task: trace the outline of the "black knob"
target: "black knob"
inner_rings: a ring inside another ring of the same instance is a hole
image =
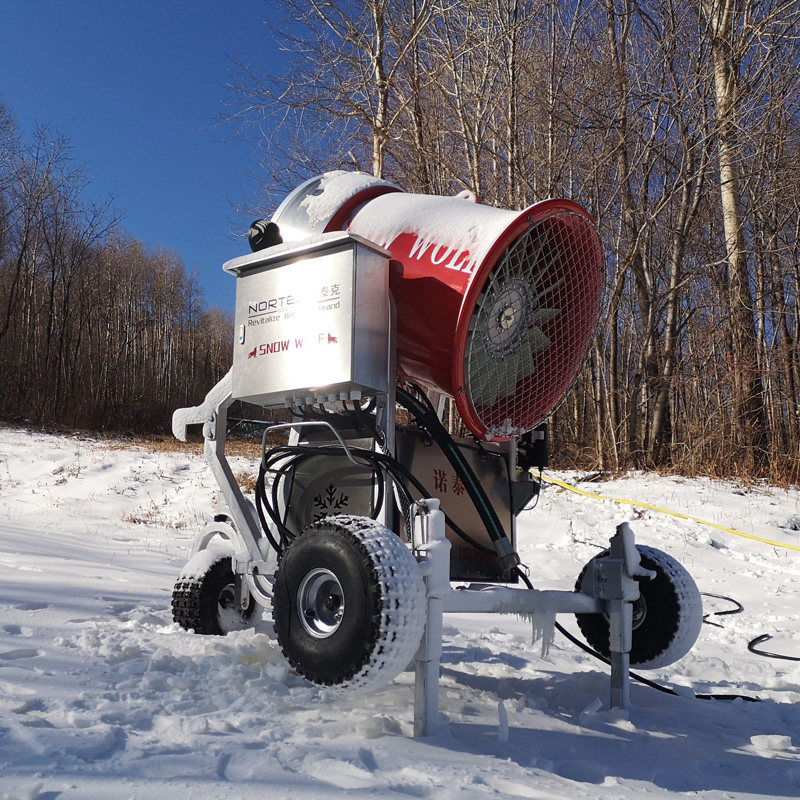
[[[255,252],[283,243],[278,224],[265,219],[253,221],[248,231],[248,240],[252,251]]]

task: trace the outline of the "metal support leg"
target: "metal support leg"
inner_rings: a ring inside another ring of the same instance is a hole
[[[632,635],[632,607],[630,602],[623,602],[618,610],[610,615],[610,642],[617,642],[610,650],[610,665],[611,669],[610,684],[610,704],[612,708],[627,709],[630,704],[630,686],[629,679],[630,651]],[[620,650],[613,649],[616,645]]]
[[[254,506],[244,498],[225,455],[225,445],[227,409],[232,402],[232,369],[208,392],[203,402],[198,406],[179,409],[173,413],[172,430],[175,437],[181,441],[187,441],[187,425],[203,424],[204,448],[205,458],[216,480],[228,511],[234,523],[234,530],[237,539],[236,548],[244,547],[250,560],[258,563],[263,557],[258,543],[261,538],[261,530]]]
[[[450,544],[445,535],[444,515],[439,509],[439,501],[435,499],[420,500],[411,510],[414,541],[414,552],[419,561],[426,587],[427,603],[427,617],[425,629],[415,661],[414,736],[418,738],[432,735],[437,728],[439,703],[438,690],[441,653],[442,649],[443,597],[451,591],[449,580]]]
[[[619,653],[611,652],[611,669],[610,704],[612,708],[626,709],[630,707],[629,659],[629,653],[620,652]]]
[[[632,644],[632,622],[633,602],[639,598],[639,589],[636,577],[654,578],[655,573],[641,568],[639,553],[635,546],[634,535],[627,523],[621,523],[611,540],[609,555],[598,560],[595,569],[595,595],[604,601],[604,607],[609,619],[609,643],[611,674],[610,701],[611,707],[625,709],[630,706],[630,687],[629,680],[630,652]]]
[[[435,607],[436,601],[429,601],[428,610],[428,620],[422,642],[415,663],[414,720],[414,738],[428,737],[434,733],[438,724],[439,697],[438,699],[441,647],[441,627],[442,623],[441,602],[439,602],[438,614]],[[438,629],[438,648],[435,641]]]

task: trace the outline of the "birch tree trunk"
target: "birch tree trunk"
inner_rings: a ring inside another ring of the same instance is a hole
[[[750,4],[748,0],[699,0],[697,7],[708,34],[713,70],[714,96],[714,114],[718,161],[720,203],[724,235],[725,256],[728,268],[727,284],[732,352],[735,433],[738,447],[748,453],[751,461],[756,464],[764,459],[767,446],[767,425],[762,381],[758,366],[757,339],[754,316],[754,302],[750,287],[750,273],[744,239],[744,210],[742,206],[736,135],[737,80],[740,58],[733,47],[738,18]]]

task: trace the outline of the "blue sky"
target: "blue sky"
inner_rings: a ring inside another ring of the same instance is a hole
[[[223,86],[234,70],[230,58],[280,71],[279,54],[265,22],[274,10],[262,0],[0,0],[0,96],[17,121],[22,134],[30,134],[35,124],[46,124],[71,141],[74,159],[85,164],[92,181],[86,199],[98,200],[113,194],[126,232],[151,247],[162,246],[179,253],[188,271],[197,273],[208,305],[233,311],[236,280],[222,271],[222,262],[250,251],[244,238],[235,238],[232,232],[245,233],[253,215],[236,211],[234,205],[256,201],[257,157],[253,143],[230,139],[233,131],[213,125],[232,98]]]

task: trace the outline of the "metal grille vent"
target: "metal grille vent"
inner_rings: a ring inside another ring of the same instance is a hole
[[[598,238],[591,220],[575,212],[561,211],[541,220],[514,241],[504,253],[490,273],[477,302],[470,324],[465,353],[465,375],[467,395],[489,437],[517,436],[535,427],[550,413],[569,388],[579,370],[599,316],[603,282],[602,257]]]

